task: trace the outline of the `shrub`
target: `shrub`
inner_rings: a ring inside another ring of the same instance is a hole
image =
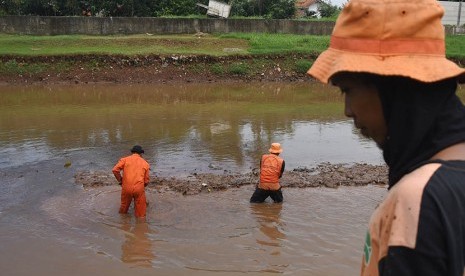
[[[312,66],[313,62],[314,61],[304,60],[298,60],[295,65],[295,68],[296,72],[301,73],[306,73],[311,66]]]
[[[249,66],[247,64],[241,63],[233,63],[235,64],[231,64],[229,68],[229,72],[232,74],[240,75],[244,75],[248,74],[249,70]]]
[[[223,65],[219,64],[214,64],[210,66],[210,71],[215,74],[218,75],[223,75],[225,73],[225,69],[224,69]]]
[[[24,70],[20,67],[23,67],[15,61],[17,60],[8,60],[10,61],[0,63],[0,71],[7,74],[22,74]]]

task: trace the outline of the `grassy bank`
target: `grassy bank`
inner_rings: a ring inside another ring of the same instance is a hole
[[[194,35],[152,35],[148,34],[142,35],[118,36],[87,36],[77,35],[55,36],[42,36],[0,35],[0,55],[17,55],[30,56],[88,54],[138,55],[159,54],[210,55],[215,56],[236,55],[265,54],[300,53],[320,52],[329,45],[329,36],[315,36],[307,35],[303,36],[282,34],[239,34],[215,35],[198,34]]]
[[[88,54],[144,55],[155,54],[159,55],[167,54],[206,55],[218,56],[233,55],[275,54],[292,53],[319,53],[329,46],[329,36],[300,35],[284,34],[242,33],[231,33],[233,34],[213,35],[202,34],[188,35],[152,35],[148,34],[123,36],[89,36],[77,35],[55,36],[32,36],[0,34],[0,55],[19,55],[30,56]],[[460,36],[447,36],[446,41],[447,57],[465,58],[465,39]]]
[[[43,80],[56,78],[62,80],[76,79],[76,76],[84,76],[87,71],[90,75],[84,79],[91,78],[95,81],[120,79],[125,82],[129,79],[137,79],[147,81],[156,74],[165,81],[190,75],[193,80],[200,78],[210,79],[221,78],[241,78],[275,80],[288,79],[292,80],[304,76],[316,56],[329,46],[329,36],[297,35],[286,34],[236,33],[217,35],[199,33],[192,35],[155,35],[147,34],[124,36],[87,36],[79,35],[57,36],[33,36],[0,34],[0,81],[19,79]],[[465,64],[465,38],[458,36],[448,36],[446,40],[447,56],[461,64]],[[136,68],[140,71],[131,71],[126,68]],[[140,79],[145,72],[147,80]]]

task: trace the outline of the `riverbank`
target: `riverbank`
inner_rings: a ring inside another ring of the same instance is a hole
[[[166,56],[158,55],[134,56],[112,55],[86,55],[33,57],[17,56],[0,57],[3,69],[0,75],[0,85],[58,84],[120,83],[134,84],[139,83],[152,84],[160,83],[243,82],[300,82],[312,80],[306,73],[319,54],[276,54],[215,56],[201,55],[170,55]],[[453,60],[461,66],[465,63],[465,59],[458,58]]]
[[[288,54],[278,55],[233,55],[220,57],[204,55],[170,55],[166,56],[158,55],[134,56],[112,55],[86,55],[33,57],[21,56],[0,57],[5,71],[0,75],[0,83],[17,85],[38,83],[47,84],[57,84],[64,83],[75,84],[98,83],[159,83],[224,82],[263,81],[273,82],[306,81],[310,79],[306,74],[306,70],[310,67],[317,54]]]
[[[153,35],[149,34],[125,36],[81,36],[77,35],[57,36],[40,36],[0,35],[0,84],[7,85],[11,84],[16,85],[40,83],[45,84],[63,83],[68,84],[104,83],[166,83],[215,82],[245,82],[249,81],[282,82],[309,81],[310,77],[306,73],[318,55],[329,46],[329,36],[242,33],[217,35],[201,33],[191,35]],[[465,57],[462,50],[465,46],[465,41],[458,36],[447,36],[446,40],[447,48],[447,57],[462,66],[465,64]]]

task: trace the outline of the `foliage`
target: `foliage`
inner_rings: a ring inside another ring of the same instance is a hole
[[[4,63],[0,63],[0,72],[8,72],[16,74],[18,74],[22,73],[21,66],[13,59],[14,60],[10,60]]]
[[[290,18],[294,15],[296,11],[294,1],[292,0],[281,0],[272,3],[269,10],[269,16],[274,19],[283,19]]]
[[[205,4],[209,2],[206,0],[146,0],[86,0],[82,1],[76,0],[4,0],[0,2],[0,15],[29,15],[52,16],[58,15],[63,16],[88,15],[89,16],[125,16],[130,17],[135,16],[139,17],[162,16],[167,16],[174,15],[181,16],[202,14],[206,12],[195,4],[199,2]]]
[[[48,1],[50,0],[35,0],[33,1],[24,1],[22,7],[21,7],[25,15],[26,14],[36,14],[48,16],[53,15],[57,15],[58,11],[58,4],[56,0]]]
[[[261,17],[277,19],[281,19],[292,18],[295,13],[295,0],[259,0],[255,1],[251,0],[230,0],[229,3],[231,6],[231,15],[238,17]]]
[[[2,0],[0,3],[0,15],[29,15],[52,16],[74,16],[78,15],[95,16],[156,17],[206,15],[206,9],[196,6],[197,2],[208,6],[208,0]],[[295,0],[228,0],[232,8],[230,16],[243,16],[247,17],[254,16],[277,19],[293,18],[295,11]]]
[[[321,17],[337,17],[340,11],[340,9],[338,6],[332,5],[331,4],[321,0],[318,0],[318,11]]]
[[[198,14],[202,14],[206,12],[195,5],[198,3],[208,4],[208,1],[184,0],[160,0],[158,1],[154,1],[155,5],[151,16],[167,16],[171,15],[180,16],[184,16]]]
[[[4,1],[0,1],[0,15],[8,15],[21,14],[21,0],[2,0]]]
[[[299,73],[306,73],[309,69],[312,66],[313,62],[309,60],[298,60],[295,65],[295,71]]]
[[[238,62],[240,63],[235,63],[231,64],[229,68],[229,72],[232,74],[239,75],[246,75],[249,73],[249,69],[250,69],[248,65],[244,63],[242,63]]]
[[[41,73],[47,70],[47,67],[49,67],[49,65],[41,63],[34,63],[30,64],[24,63],[19,63],[14,59],[4,62],[0,62],[0,74],[8,75],[15,74],[23,75],[28,74],[36,74]]]
[[[223,65],[217,63],[210,65],[210,71],[215,74],[218,75],[223,75],[225,73],[225,69],[224,69]]]

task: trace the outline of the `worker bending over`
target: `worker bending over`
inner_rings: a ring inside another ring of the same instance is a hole
[[[150,166],[141,156],[144,152],[141,146],[135,145],[131,150],[132,155],[121,158],[115,166],[114,166],[112,171],[117,180],[122,187],[121,196],[121,203],[119,213],[126,214],[133,199],[134,201],[135,216],[138,218],[144,218],[146,215],[146,205],[147,205],[145,193],[145,186],[147,186],[149,182],[149,174]],[[123,176],[119,173],[123,170]]]
[[[282,176],[285,167],[285,163],[283,159],[278,156],[283,151],[279,143],[272,143],[269,150],[270,154],[266,154],[262,156],[260,163],[260,179],[259,183],[254,192],[250,200],[251,203],[263,203],[269,195],[274,202],[279,203],[283,201],[283,197],[279,180]]]

